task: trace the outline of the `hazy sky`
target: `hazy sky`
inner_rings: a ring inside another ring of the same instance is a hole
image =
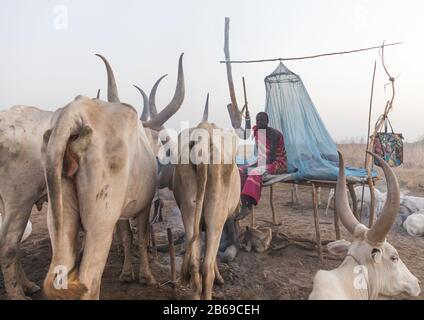
[[[409,142],[424,136],[424,90],[423,36],[424,28],[424,1],[339,1],[282,1],[197,1],[193,0],[165,1],[99,1],[2,0],[0,15],[0,110],[16,104],[34,105],[41,108],[53,110],[64,105],[79,94],[94,96],[98,88],[102,88],[105,99],[106,77],[104,66],[94,53],[100,53],[106,56],[112,64],[118,84],[121,100],[141,108],[141,99],[131,84],[136,83],[149,92],[152,85],[162,74],[169,74],[158,90],[157,104],[160,109],[169,102],[175,89],[178,55],[185,52],[186,99],[179,112],[167,123],[168,127],[179,129],[181,120],[189,120],[194,124],[201,119],[206,93],[211,93],[210,119],[223,127],[230,124],[226,106],[229,101],[225,65],[218,63],[223,59],[224,31],[224,17],[231,17],[230,42],[232,59],[253,59],[298,56],[378,45],[384,40],[391,42],[404,41],[403,45],[386,49],[386,63],[394,76],[399,76],[396,83],[397,94],[391,119],[396,131],[402,131]],[[373,64],[379,53],[375,50],[370,52],[286,63],[289,68],[301,76],[323,120],[334,139],[366,136],[369,98]],[[277,62],[233,65],[233,70],[239,103],[242,104],[241,76],[246,76],[249,103],[254,114],[264,109],[265,97],[264,77],[275,69]],[[382,112],[391,90],[384,91],[384,85],[389,81],[378,63],[373,120]]]

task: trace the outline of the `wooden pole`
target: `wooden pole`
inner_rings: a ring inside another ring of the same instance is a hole
[[[170,260],[171,272],[170,277],[171,275],[171,281],[174,285],[176,282],[176,269],[175,254],[175,250],[172,232],[171,228],[167,228],[167,234],[169,246],[169,252]]]
[[[246,86],[244,77],[242,77],[243,87],[244,97],[244,101],[245,103],[241,112],[242,116],[245,111],[245,119],[246,123],[245,128],[243,131],[244,135],[243,134],[243,139],[246,140],[249,138],[250,134],[250,130],[251,128],[249,122],[250,124],[250,114],[248,105],[247,94]]]
[[[375,60],[373,72],[371,91],[370,97],[369,112],[368,124],[367,139],[367,143],[366,150],[367,152],[369,150],[370,146],[370,137],[371,123],[372,107],[373,101],[374,89],[376,70],[376,60]],[[363,221],[362,220],[363,205],[364,199],[364,194],[365,184],[363,184],[362,189],[361,204],[361,208],[359,214],[359,222]],[[373,182],[372,181],[371,170],[367,170],[368,180],[368,185]],[[365,160],[364,167],[367,168],[368,159],[369,155],[366,151],[365,153]],[[371,202],[373,201],[372,196],[371,194]],[[370,195],[371,193],[371,188],[373,187],[369,187],[370,189]],[[370,214],[370,221],[371,219],[371,212]],[[372,208],[373,210],[373,206],[371,206]]]
[[[252,206],[251,221],[251,228],[254,228],[255,226],[255,216],[254,218],[255,211],[253,206]]]
[[[150,231],[151,243],[154,257],[156,258],[158,257],[156,243],[155,238],[154,225],[152,224],[150,224]]]
[[[273,202],[273,185],[271,185],[270,188],[270,203],[272,214],[272,221],[274,225],[276,225],[276,221],[275,210]]]
[[[334,225],[336,236],[336,240],[340,240],[341,238],[340,232],[339,219],[338,215],[336,210],[334,210]]]
[[[312,185],[312,195],[313,209],[314,219],[316,234],[317,248],[319,260],[321,263],[323,260],[322,247],[320,230],[319,221],[319,214],[318,210],[317,193],[316,186],[313,182]]]
[[[359,222],[359,219],[357,207],[357,199],[353,185],[350,183],[348,183],[348,187],[352,201],[352,210],[354,215],[357,219]]]
[[[241,112],[242,113],[246,110],[244,109],[248,109],[247,92],[246,88],[245,79],[246,78],[242,77],[243,89],[244,97],[244,101],[245,103]]]
[[[321,205],[321,187],[317,187],[317,200],[318,206]]]
[[[386,102],[386,104],[383,115],[379,118],[375,126],[373,134],[370,136],[370,140],[368,146],[368,151],[372,151],[372,150],[377,133],[381,130],[384,124],[388,114],[392,109],[396,91],[395,90],[395,86],[394,84],[395,80],[390,74],[385,64],[384,59],[384,49],[385,45],[383,44],[381,47],[381,52],[382,64],[385,71],[389,78],[391,84],[392,90],[392,96],[390,100]],[[368,157],[366,163],[366,167],[368,175],[368,183],[370,190],[371,198],[369,227],[373,227],[372,226],[374,222],[375,212],[375,190],[373,181],[371,173],[372,161],[372,157]]]
[[[220,61],[220,63],[232,64],[233,63],[258,63],[265,62],[284,61],[301,60],[310,59],[328,56],[355,53],[371,50],[378,49],[385,47],[398,45],[404,43],[402,42],[395,42],[397,43],[386,44],[365,48],[351,50],[319,54],[306,56],[297,57],[281,58],[264,59],[256,60],[233,60],[233,61],[226,57],[226,61]]]
[[[234,84],[232,74],[232,68],[230,63],[227,63],[226,66],[230,97],[231,99],[231,106],[228,111],[229,111],[233,128],[241,128],[241,114],[239,110],[236,97]],[[229,38],[229,34],[230,18],[226,17],[225,20],[225,35],[224,52],[226,60],[230,60]]]

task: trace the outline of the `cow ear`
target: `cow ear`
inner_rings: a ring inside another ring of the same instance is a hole
[[[339,240],[328,243],[327,246],[328,251],[333,254],[338,256],[342,256],[342,257],[346,256],[348,252],[351,245],[351,242],[350,242],[343,239],[341,240]]]
[[[46,152],[47,147],[52,131],[52,129],[50,129],[46,131],[43,135],[43,140],[42,149],[41,147],[42,154],[45,154]]]
[[[43,137],[44,146],[45,145],[47,145],[49,141],[52,131],[52,129],[47,130],[44,134]]]
[[[372,257],[375,263],[380,263],[382,259],[382,253],[381,249],[377,248],[373,248],[371,254]]]

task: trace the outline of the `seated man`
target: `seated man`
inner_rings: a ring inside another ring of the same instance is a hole
[[[262,178],[264,173],[275,174],[280,174],[287,171],[287,160],[284,142],[284,138],[281,132],[268,126],[269,121],[268,114],[264,112],[259,112],[256,117],[256,126],[253,127],[253,133],[255,141],[255,152],[257,150],[258,158],[256,163],[243,166],[239,168],[241,179],[241,201],[242,205],[240,213],[236,216],[236,220],[242,219],[251,213],[254,205],[257,205],[261,197],[262,183]]]

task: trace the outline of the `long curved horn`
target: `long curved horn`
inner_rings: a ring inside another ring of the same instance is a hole
[[[359,222],[355,217],[349,205],[347,194],[344,161],[342,154],[338,151],[339,159],[339,174],[336,187],[335,198],[335,211],[340,218],[343,224],[348,231],[352,234],[354,234],[355,229]]]
[[[202,120],[203,122],[207,122],[208,121],[209,109],[209,94],[208,92],[206,102],[203,115],[203,119]]]
[[[142,121],[147,121],[149,118],[150,117],[149,104],[148,98],[146,94],[141,88],[136,85],[133,85],[140,93],[142,95],[143,101],[143,108],[142,113],[140,119]]]
[[[370,154],[376,159],[378,163],[382,168],[386,179],[387,187],[387,198],[384,206],[379,218],[367,233],[367,237],[370,242],[375,243],[383,242],[391,228],[396,219],[399,210],[400,202],[400,190],[398,182],[396,177],[393,171],[390,167],[384,160],[374,153],[368,152]]]
[[[108,101],[111,102],[116,103],[120,102],[116,83],[114,75],[111,67],[109,63],[106,58],[99,54],[95,55],[102,59],[106,67],[107,72],[108,84]]]
[[[149,104],[150,114],[152,119],[157,116],[157,110],[155,102],[157,89],[159,84],[162,80],[164,78],[168,75],[166,74],[164,75],[158,79],[152,88],[152,89],[149,96]]]
[[[171,101],[159,114],[148,122],[144,122],[143,125],[146,127],[154,129],[159,130],[162,126],[172,115],[176,113],[181,106],[184,100],[185,90],[184,76],[183,67],[183,54],[181,54],[179,59],[178,76],[177,84],[173,99]]]

